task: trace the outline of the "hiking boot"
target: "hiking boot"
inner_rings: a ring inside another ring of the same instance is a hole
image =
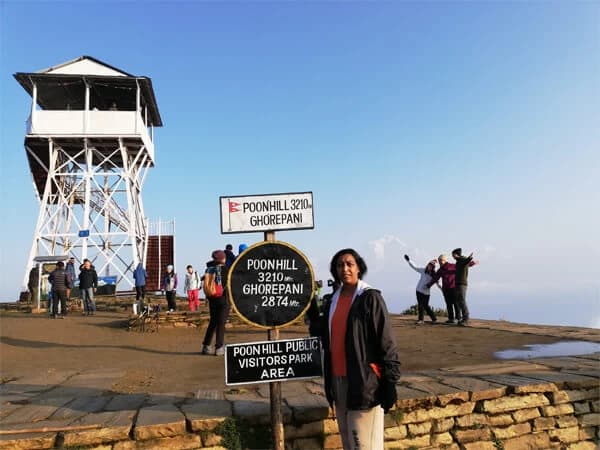
[[[224,352],[224,347],[220,347],[216,349],[215,354],[217,356],[224,356],[225,350]]]
[[[212,353],[211,350],[210,346],[204,345],[203,345],[201,353],[203,355],[208,355]]]
[[[424,323],[424,321],[422,320],[418,320],[416,323],[416,325],[423,325]]]
[[[463,320],[458,323],[459,326],[469,326],[469,321],[467,320]]]

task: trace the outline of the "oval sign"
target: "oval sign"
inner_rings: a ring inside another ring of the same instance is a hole
[[[266,241],[251,246],[237,257],[230,269],[227,288],[233,308],[242,319],[258,327],[267,328],[283,327],[290,324],[300,317],[308,308],[314,292],[314,275],[309,261],[299,250],[287,243],[276,241]]]

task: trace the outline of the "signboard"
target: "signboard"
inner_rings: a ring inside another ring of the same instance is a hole
[[[316,337],[296,339],[268,341],[226,345],[225,350],[225,380],[227,385],[260,383],[289,380],[295,380],[318,377],[322,376],[320,339]]]
[[[312,268],[307,258],[298,250],[287,243],[275,241],[264,241],[250,247],[237,257],[230,269],[227,287],[233,308],[242,319],[257,327],[270,328],[286,326],[300,317],[308,308],[314,293],[314,277]]]
[[[221,223],[221,234],[253,232],[299,229],[314,229],[313,208],[313,199],[312,192],[302,192],[300,193],[289,193],[247,196],[220,197]]]

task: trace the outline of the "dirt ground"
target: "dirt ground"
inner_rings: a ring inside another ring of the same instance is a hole
[[[88,318],[74,313],[64,320],[54,320],[45,315],[9,312],[0,314],[0,373],[4,379],[55,369],[65,369],[78,371],[105,368],[124,369],[125,375],[114,384],[113,390],[120,392],[151,392],[155,393],[194,392],[200,389],[224,389],[224,357],[199,355],[205,328],[161,328],[159,333],[140,333],[127,330],[127,313],[101,312]],[[492,362],[494,352],[527,344],[539,344],[557,342],[556,338],[477,328],[467,328],[445,325],[433,325],[415,326],[414,318],[394,316],[394,326],[401,354],[403,372],[412,372],[420,370]],[[225,343],[262,341],[268,338],[265,330],[248,328],[227,330]],[[306,327],[294,326],[281,329],[281,339],[308,336]]]

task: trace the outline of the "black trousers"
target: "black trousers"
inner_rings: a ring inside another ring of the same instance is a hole
[[[456,302],[456,288],[451,288],[449,289],[443,289],[443,294],[447,309],[448,315],[448,320],[453,320],[454,322],[455,318],[460,321],[462,316],[457,307]]]
[[[166,291],[166,297],[168,305],[168,309],[170,310],[171,309],[176,310],[176,300],[175,302],[176,295],[176,291],[174,290],[172,291]]]
[[[137,286],[135,287],[136,291],[136,301],[143,300],[145,299],[145,286]]]
[[[58,303],[60,300],[61,309],[61,313],[63,316],[67,316],[66,299],[67,301],[66,291],[53,291],[52,306],[52,315],[58,315]]]
[[[430,295],[424,294],[416,290],[416,294],[418,305],[418,320],[421,321],[424,319],[424,313],[426,312],[429,317],[430,317],[432,321],[436,321],[437,319],[434,312],[429,304]]]
[[[218,348],[223,347],[224,343],[225,324],[227,320],[230,310],[229,301],[224,297],[213,299],[208,299],[209,305],[210,318],[203,342],[203,345],[210,346],[214,335],[216,332],[216,340],[215,347]]]
[[[455,289],[456,289],[456,298],[457,316],[462,316],[462,320],[469,320],[469,312],[466,300],[467,285],[457,285]]]

